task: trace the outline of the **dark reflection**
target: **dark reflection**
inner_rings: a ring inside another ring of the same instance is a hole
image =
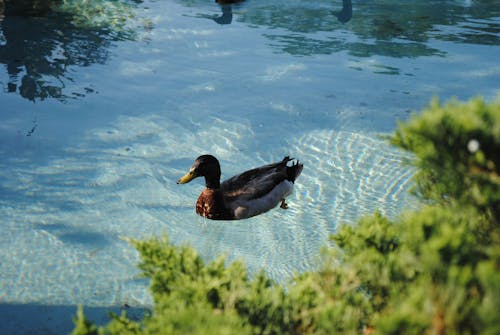
[[[436,39],[464,43],[491,45],[500,45],[500,1],[496,0],[457,1],[449,0],[405,1],[380,0],[376,1],[327,0],[305,1],[270,1],[264,2],[248,1],[244,10],[238,16],[237,20],[252,26],[259,26],[271,28],[265,35],[271,42],[271,46],[284,52],[300,56],[319,54],[330,54],[335,52],[346,51],[350,54],[361,57],[369,57],[375,55],[398,57],[444,56],[445,52],[429,45],[429,41]],[[187,5],[206,8],[202,0],[179,0]],[[232,19],[231,9],[223,9],[223,14],[219,19],[228,24]],[[341,5],[341,10],[334,10]]]
[[[8,16],[36,16],[48,14],[51,10],[52,7],[60,3],[60,0],[0,0],[0,19],[3,15]]]
[[[221,7],[222,15],[218,17],[214,17],[213,19],[216,23],[221,24],[230,24],[232,21],[233,14],[232,13],[232,4],[221,4],[220,7]]]
[[[9,79],[6,90],[11,93],[18,93],[24,98],[33,101],[53,98],[61,100],[83,96],[88,93],[93,92],[93,88],[87,88],[82,92],[65,92],[65,85],[73,81],[66,70],[72,65],[87,66],[94,63],[104,63],[108,56],[107,48],[110,42],[102,38],[98,32],[76,30],[70,25],[63,21],[45,17],[31,17],[9,16],[2,21],[1,26],[5,41],[0,47],[0,62],[6,65]]]
[[[220,15],[212,15],[200,14],[195,17],[206,18],[210,19],[219,24],[224,25],[231,24],[233,19],[233,5],[244,2],[244,0],[214,0],[219,6],[221,10],[222,14]]]
[[[277,43],[273,44],[286,52],[301,55],[306,55],[320,53],[324,54],[346,50],[351,54],[360,57],[378,55],[397,57],[415,57],[435,55],[441,56],[445,54],[440,50],[428,45],[429,39],[441,39],[469,43],[499,45],[500,24],[497,18],[500,14],[500,2],[486,1],[474,1],[468,6],[456,1],[430,1],[408,2],[373,1],[371,2],[355,2],[356,14],[349,23],[348,29],[353,35],[347,39],[343,36],[335,34],[321,40],[316,40],[312,37],[294,34],[273,34],[270,38]],[[318,11],[315,18],[322,18],[320,22],[315,21],[311,12],[311,19],[304,23],[303,27],[299,24],[293,26],[285,21],[270,24],[275,27],[279,26],[293,32],[333,31],[337,29],[346,29],[338,26],[324,14]],[[305,44],[307,48],[300,48]],[[287,17],[296,17],[291,14]]]
[[[111,43],[117,39],[117,35],[107,28],[77,27],[72,23],[72,15],[49,11],[55,1],[20,1],[4,2],[0,0],[0,63],[5,65],[8,76],[8,83],[0,83],[5,92],[18,94],[24,98],[33,101],[37,101],[52,98],[64,101],[68,99],[82,97],[96,91],[91,87],[80,88],[76,91],[69,91],[68,86],[74,82],[70,74],[71,66],[88,66],[92,64],[102,64],[108,59],[109,53],[108,49]]]
[[[334,12],[334,14],[340,22],[345,23],[351,20],[352,16],[352,4],[351,0],[343,0],[342,6],[343,6],[341,10],[338,12]]]

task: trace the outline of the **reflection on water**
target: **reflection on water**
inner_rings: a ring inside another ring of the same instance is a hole
[[[411,2],[392,1],[374,2],[355,2],[355,17],[351,0],[343,0],[341,10],[333,10],[335,3],[319,1],[320,5],[312,6],[300,1],[294,1],[265,3],[245,2],[241,0],[215,0],[216,5],[220,8],[221,15],[199,13],[197,17],[208,18],[219,24],[229,24],[233,22],[233,6],[239,7],[238,22],[273,28],[263,35],[268,38],[272,47],[293,55],[331,54],[335,52],[346,51],[353,56],[366,58],[375,55],[397,57],[444,56],[445,52],[428,45],[427,40],[432,39],[491,45],[500,45],[500,3],[496,1],[475,1],[466,6],[461,1]],[[126,17],[132,16],[131,7],[113,5],[109,2],[96,1],[86,7],[86,13],[75,20],[76,2],[66,1],[63,8],[72,13],[71,17],[61,14],[49,14],[48,6],[37,8],[36,17],[34,12],[26,8],[3,8],[6,16],[1,22],[0,62],[5,64],[9,79],[7,83],[3,83],[4,91],[18,94],[31,101],[53,98],[63,100],[85,96],[96,91],[90,86],[78,92],[67,92],[66,85],[73,80],[67,69],[73,65],[82,66],[105,62],[109,54],[108,49],[112,41],[121,38],[132,37],[133,33],[124,29]],[[384,74],[400,74],[399,68],[383,68],[373,72]],[[120,34],[104,25],[105,17],[121,30]],[[201,1],[184,1],[186,5],[204,7]],[[23,11],[29,15],[17,16]],[[355,64],[351,68],[363,69]],[[81,28],[84,21],[88,25]]]
[[[70,74],[71,66],[80,66],[85,67],[94,64],[103,64],[109,57],[109,48],[113,40],[122,38],[126,31],[122,30],[118,33],[101,18],[99,22],[94,16],[93,26],[74,25],[78,16],[73,7],[68,6],[72,1],[63,2],[66,7],[56,7],[56,1],[37,2],[33,4],[28,2],[10,2],[0,7],[0,63],[5,64],[8,77],[8,81],[4,86],[4,91],[18,94],[24,98],[33,101],[42,100],[52,98],[63,101],[68,99],[82,97],[96,91],[90,86],[85,88],[81,91],[67,92],[66,85],[74,80]],[[79,15],[88,15],[88,7],[86,12]],[[65,9],[72,14],[61,12]],[[50,8],[54,9],[58,12],[52,12]]]
[[[245,0],[215,0],[215,2],[219,4],[221,8],[222,14],[221,16],[212,18],[216,23],[221,24],[230,24],[232,21],[233,16],[232,9],[232,5],[234,4],[243,2]]]
[[[206,18],[210,18],[215,22],[219,24],[231,24],[233,19],[233,4],[241,3],[245,0],[214,0],[220,7],[222,15],[218,16],[200,14],[196,17]],[[336,16],[339,22],[345,23],[349,21],[352,17],[352,4],[351,0],[343,0],[342,7],[341,11],[332,11],[332,14]]]
[[[337,18],[340,22],[345,23],[349,21],[352,17],[352,4],[351,0],[343,0],[342,6],[343,5],[342,9],[338,12],[334,12]]]
[[[95,92],[92,87],[85,88],[84,92],[65,92],[65,85],[73,80],[68,72],[70,65],[87,66],[97,63],[104,63],[108,57],[108,49],[110,42],[98,31],[77,29],[63,20],[53,18],[41,17],[7,16],[1,23],[4,41],[0,47],[0,63],[5,64],[8,75],[7,92],[16,93],[29,100],[33,101],[51,98],[62,100],[79,97]]]
[[[219,24],[224,25],[231,24],[233,19],[233,4],[237,4],[242,2],[245,0],[227,0],[229,1],[216,0],[216,2],[219,6],[222,14],[220,15],[215,15],[199,14],[195,17],[201,18],[205,18],[210,19]]]
[[[0,20],[4,15],[9,16],[36,16],[45,15],[50,12],[52,7],[60,3],[60,0],[14,0],[16,1],[8,0],[0,0]]]
[[[265,34],[271,41],[272,46],[284,52],[296,55],[328,54],[341,51],[347,51],[352,55],[359,57],[369,57],[375,55],[398,57],[415,57],[435,55],[444,56],[444,51],[427,46],[429,39],[437,39],[477,44],[496,45],[500,44],[500,23],[498,19],[500,15],[500,1],[482,0],[469,2],[457,1],[358,1],[353,3],[349,0],[342,0],[342,8],[339,12],[332,9],[336,2],[326,1],[317,1],[314,6],[305,1],[290,1],[256,2],[248,3],[238,14],[237,21],[254,26],[263,26],[278,30]],[[200,17],[209,17],[219,23],[231,23],[233,19],[232,5],[221,5],[222,15],[216,17],[199,14]],[[319,37],[311,34],[319,32],[327,32]],[[182,1],[188,5],[193,6],[193,1]],[[463,29],[450,29],[457,26]]]

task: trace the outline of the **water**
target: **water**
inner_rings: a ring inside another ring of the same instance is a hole
[[[388,145],[382,136],[394,131],[397,122],[425,106],[431,97],[467,99],[478,94],[491,98],[498,92],[500,76],[500,4],[494,1],[353,1],[351,10],[347,1],[328,1],[248,1],[222,6],[208,0],[128,2],[113,19],[107,17],[119,9],[111,8],[102,21],[88,22],[60,14],[33,18],[6,16],[0,27],[0,173],[0,307],[4,332],[64,333],[71,329],[71,316],[79,303],[87,306],[99,322],[107,310],[123,306],[142,307],[151,303],[146,282],[138,277],[136,252],[124,239],[167,235],[176,243],[190,243],[207,260],[221,254],[244,261],[252,272],[263,269],[278,281],[285,281],[297,272],[314,269],[319,252],[340,224],[353,224],[361,216],[377,210],[393,218],[406,208],[416,208],[415,199],[408,195],[413,171],[403,163],[408,155]],[[198,217],[193,209],[203,181],[182,185],[175,184],[199,154],[212,153],[221,161],[223,178],[292,155],[305,164],[286,212],[279,208],[255,218],[232,222],[211,222]],[[25,325],[25,313],[34,314],[33,326]]]

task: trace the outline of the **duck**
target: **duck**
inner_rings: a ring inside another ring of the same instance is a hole
[[[282,209],[288,208],[285,198],[292,194],[296,178],[300,175],[303,169],[303,164],[293,158],[286,156],[279,162],[274,163],[254,168],[241,173],[221,182],[221,170],[219,160],[212,155],[207,154],[198,156],[187,173],[178,180],[176,184],[185,184],[200,176],[205,178],[205,187],[196,201],[196,214],[211,220],[235,220],[246,219],[266,212],[274,208],[279,204]],[[291,166],[287,163],[292,161]]]

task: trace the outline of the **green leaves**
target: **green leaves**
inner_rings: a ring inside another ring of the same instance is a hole
[[[146,332],[154,334],[161,329],[171,329],[176,332],[198,333],[202,334],[208,331],[207,327],[214,327],[214,333],[220,333],[219,327],[230,332],[238,328],[238,333],[269,334],[281,334],[290,327],[289,308],[283,290],[262,273],[249,280],[244,266],[238,261],[226,266],[225,258],[219,258],[207,264],[201,258],[193,249],[186,246],[175,247],[165,237],[144,242],[132,241],[136,248],[140,251],[141,257],[140,267],[146,277],[151,278],[151,289],[155,303],[155,307],[152,317],[144,322]]]
[[[80,305],[78,308],[76,317],[74,319],[75,327],[71,334],[72,335],[96,335],[98,334],[98,330],[96,326],[84,316],[83,308]]]
[[[418,169],[416,180],[418,191],[424,198],[443,203],[456,202],[460,204],[475,206],[490,213],[499,223],[500,208],[500,95],[496,100],[488,104],[481,98],[475,98],[466,103],[461,103],[455,100],[442,105],[435,98],[431,103],[421,114],[415,115],[407,122],[399,125],[392,139],[392,143],[414,153],[416,157],[415,164]]]

